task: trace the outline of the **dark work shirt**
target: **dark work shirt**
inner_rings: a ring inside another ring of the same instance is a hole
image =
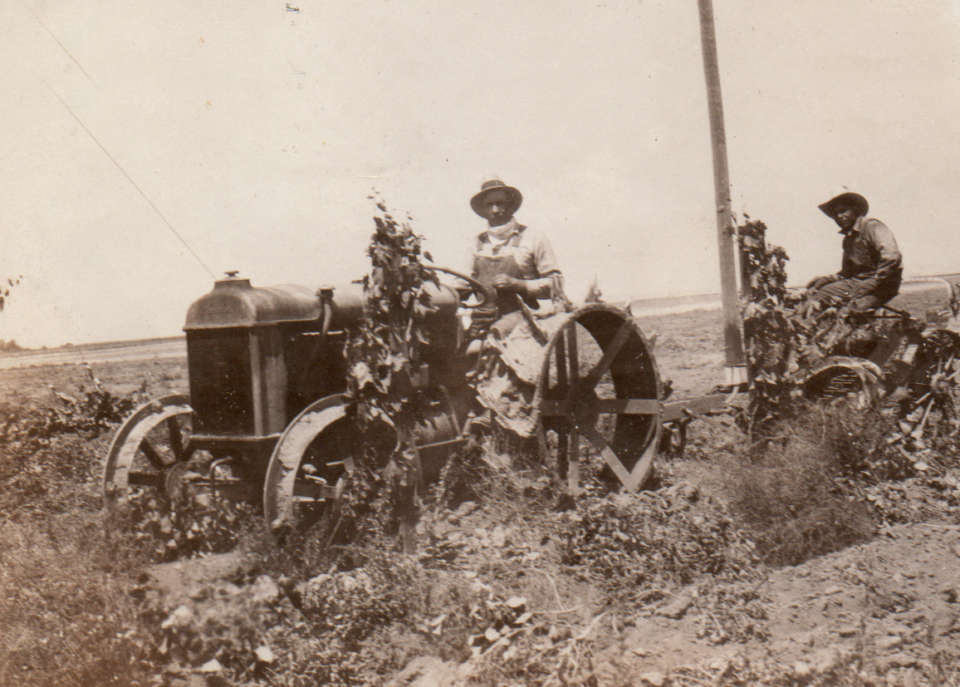
[[[844,235],[842,266],[840,274],[841,278],[865,278],[876,277],[882,281],[899,273],[902,265],[902,257],[892,232],[887,226],[877,219],[860,217],[851,229]]]

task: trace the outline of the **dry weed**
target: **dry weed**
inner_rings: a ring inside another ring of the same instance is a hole
[[[794,565],[812,557],[840,549],[870,537],[875,529],[869,510],[863,501],[858,499],[857,485],[902,475],[908,468],[891,454],[883,442],[884,424],[876,413],[840,405],[831,407],[808,406],[802,413],[780,421],[773,439],[743,446],[719,459],[719,480],[732,509],[756,542],[760,554],[766,562],[775,565]]]

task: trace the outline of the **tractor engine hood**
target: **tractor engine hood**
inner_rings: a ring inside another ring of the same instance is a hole
[[[331,329],[343,329],[362,318],[364,304],[363,285],[357,282],[314,288],[298,285],[284,285],[264,287],[253,287],[248,279],[229,272],[226,278],[216,281],[213,289],[193,303],[188,310],[184,327],[185,332],[215,329],[264,326],[282,323],[318,322],[323,316],[322,304],[324,300],[332,305]],[[438,286],[429,282],[423,285],[435,310],[427,320],[434,321],[453,318],[459,303],[459,296],[455,290],[445,285]]]
[[[187,313],[184,332],[212,329],[263,326],[287,322],[307,322],[316,321],[322,317],[322,302],[319,289],[298,285],[283,285],[264,287],[253,287],[247,278],[238,277],[232,272],[226,278],[216,281],[213,290],[192,303]],[[348,283],[330,287],[322,287],[323,291],[330,294],[327,300],[333,304],[332,328],[340,329],[357,320],[362,315],[363,301],[363,286],[358,283]]]

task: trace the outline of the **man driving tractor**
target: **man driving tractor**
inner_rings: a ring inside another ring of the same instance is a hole
[[[477,235],[472,256],[471,276],[486,286],[496,290],[495,306],[474,310],[471,319],[470,338],[482,338],[495,320],[520,310],[524,305],[532,309],[539,308],[537,299],[549,298],[559,292],[561,275],[552,247],[545,234],[518,223],[514,216],[522,201],[522,195],[518,189],[508,186],[498,179],[484,181],[480,190],[470,201],[472,209],[487,221],[488,227]]]
[[[549,317],[550,310],[540,308],[539,299],[551,299],[565,309],[567,304],[562,288],[561,273],[550,242],[544,234],[518,223],[514,216],[523,201],[520,191],[495,178],[484,182],[470,202],[472,209],[487,221],[487,228],[476,236],[471,258],[470,276],[483,286],[488,295],[481,305],[470,310],[470,323],[465,343],[472,370],[465,375],[473,381],[480,410],[520,437],[531,437],[537,424],[537,411],[533,399],[535,384],[539,374],[539,355],[549,333],[564,320],[560,317]],[[535,319],[533,310],[540,311]]]
[[[829,303],[849,303],[855,310],[866,310],[882,305],[897,295],[902,280],[902,257],[893,234],[887,226],[879,220],[867,217],[869,205],[864,196],[853,192],[844,192],[819,205],[821,211],[836,222],[843,237],[841,270],[837,273],[818,277],[810,281],[807,286],[818,300]]]

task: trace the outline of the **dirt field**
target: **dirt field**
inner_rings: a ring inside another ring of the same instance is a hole
[[[66,364],[96,364],[106,362],[156,360],[167,358],[182,358],[186,356],[186,344],[183,336],[166,339],[116,342],[105,344],[92,344],[45,350],[30,350],[0,355],[0,370]]]
[[[183,358],[0,370],[0,628],[0,685],[311,685],[315,684],[436,685],[960,685],[960,510],[960,470],[952,461],[899,479],[858,481],[849,491],[859,495],[819,522],[832,533],[863,513],[868,522],[849,544],[792,566],[770,562],[761,536],[737,515],[728,476],[751,475],[738,460],[743,436],[723,417],[696,422],[685,456],[660,458],[653,488],[635,495],[590,491],[575,505],[558,502],[556,485],[540,470],[491,445],[483,465],[463,468],[466,499],[429,502],[419,522],[417,555],[395,553],[396,540],[342,553],[333,564],[306,541],[279,550],[271,546],[253,513],[193,520],[204,525],[185,533],[170,532],[170,522],[148,521],[132,533],[105,526],[100,509],[101,463],[117,420],[111,414],[144,399],[187,390]],[[722,348],[718,310],[641,318],[642,331],[653,338],[661,376],[672,381],[674,399],[703,394],[719,382]],[[817,498],[834,498],[801,475],[796,484]]]

